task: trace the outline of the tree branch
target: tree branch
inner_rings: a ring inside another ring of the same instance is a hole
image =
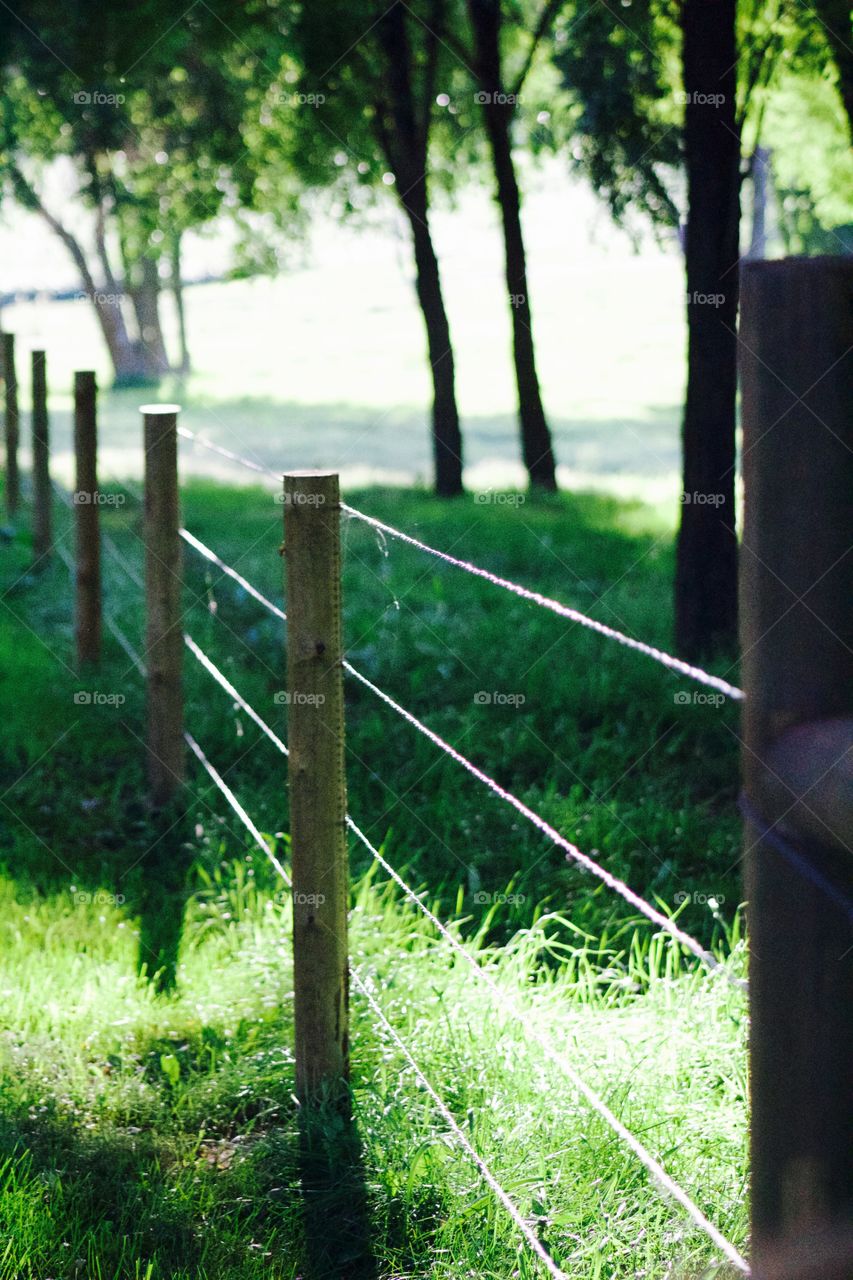
[[[531,41],[524,64],[513,86],[512,94],[518,96],[531,69],[535,55],[539,46],[559,12],[568,0],[547,0],[531,37]]]

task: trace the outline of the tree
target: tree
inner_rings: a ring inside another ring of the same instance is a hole
[[[446,497],[462,492],[463,447],[455,390],[455,368],[450,329],[430,222],[430,166],[435,124],[436,88],[447,53],[443,40],[448,0],[417,0],[409,5],[399,0],[389,8],[377,0],[330,0],[320,11],[307,3],[300,8],[294,27],[295,44],[282,47],[279,82],[267,97],[265,112],[266,129],[256,142],[262,154],[255,198],[266,208],[275,208],[279,198],[278,177],[295,169],[306,186],[332,191],[344,216],[355,217],[372,192],[393,190],[410,228],[414,256],[417,296],[424,322],[433,388],[432,433],[436,491]]]
[[[157,0],[146,0],[130,9],[118,0],[104,0],[95,23],[82,6],[34,0],[24,25],[8,8],[0,12],[4,104],[0,124],[0,167],[7,193],[41,216],[66,247],[80,274],[82,288],[94,307],[119,383],[154,380],[169,366],[160,320],[161,270],[174,280],[182,233],[229,209],[235,185],[233,171],[244,158],[241,134],[246,86],[264,78],[264,64],[257,54],[277,17],[268,5],[252,2],[235,11],[222,0],[192,8],[175,23]],[[42,189],[41,176],[57,157],[64,157],[77,185],[71,202],[89,214],[89,233],[81,233],[72,219],[50,207]],[[187,359],[185,330],[181,363]]]
[[[737,101],[736,0],[684,0],[682,14],[685,109],[684,142],[688,208],[685,249],[688,335],[688,376],[683,421],[683,506],[676,551],[675,630],[677,648],[688,658],[704,657],[718,649],[733,651],[737,641],[737,542],[735,522],[737,350],[741,148]]]
[[[521,198],[513,156],[512,128],[517,105],[536,50],[563,4],[547,0],[529,37],[529,45],[522,69],[511,84],[506,77],[502,47],[508,6],[497,0],[465,0],[474,52],[462,54],[472,67],[477,86],[477,96],[490,149],[504,237],[505,275],[510,306],[523,459],[532,484],[547,490],[556,490],[556,465],[550,432],[544,411],[535,359],[532,313],[527,276],[526,254],[521,219]]]

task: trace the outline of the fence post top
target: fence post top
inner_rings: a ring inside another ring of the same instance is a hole
[[[337,479],[339,474],[337,471],[325,469],[306,469],[285,472],[282,478],[286,481],[290,480],[311,479]]]
[[[140,406],[139,411],[145,416],[157,416],[176,415],[181,412],[181,406],[176,404],[163,404],[153,403]]]

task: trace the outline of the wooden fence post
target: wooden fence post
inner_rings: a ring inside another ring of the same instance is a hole
[[[340,518],[339,479],[335,472],[293,472],[284,476],[284,515],[287,607],[288,611],[287,684],[293,911],[296,1083],[300,1099],[339,1098],[348,1075],[348,955],[347,947],[348,857],[345,821],[346,807],[342,657]]]
[[[97,472],[97,392],[95,374],[91,371],[77,371],[74,383],[74,440],[76,469],[74,499],[76,551],[76,616],[75,625],[77,660],[80,667],[99,662],[101,656],[102,636],[102,605],[100,539],[100,507]]]
[[[853,259],[814,258],[750,263],[743,266],[741,343],[745,512],[741,566],[741,620],[744,688],[743,755],[746,825],[746,876],[750,932],[753,1274],[771,1280],[794,1274],[797,1255],[826,1280],[853,1275],[851,1247],[853,1232],[853,1073],[850,1062],[853,991],[853,730],[853,419],[849,396],[853,380]]]
[[[52,496],[49,465],[49,427],[47,397],[46,352],[34,349],[31,356],[32,366],[32,466],[33,488],[33,539],[35,560],[41,561],[50,555],[52,548]]]
[[[162,809],[174,799],[185,778],[183,726],[183,650],[181,602],[182,567],[179,508],[177,420],[179,405],[143,405],[145,462],[144,529],[147,624],[146,631],[147,699],[147,761],[151,805]]]
[[[3,372],[5,387],[5,396],[6,506],[8,518],[13,519],[17,512],[20,494],[20,486],[18,462],[19,422],[18,388],[15,355],[15,336],[10,333],[2,333],[3,359]]]

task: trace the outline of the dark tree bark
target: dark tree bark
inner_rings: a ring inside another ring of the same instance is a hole
[[[136,318],[139,338],[141,362],[151,381],[156,381],[169,370],[169,362],[162,331],[159,306],[161,289],[157,261],[146,255],[138,264],[138,282],[129,290]]]
[[[432,435],[436,492],[441,496],[453,496],[463,493],[463,447],[455,390],[455,365],[449,324],[442,291],[439,264],[430,229],[427,178],[429,128],[434,92],[434,71],[444,8],[443,0],[437,0],[427,34],[427,63],[420,92],[416,89],[406,7],[397,3],[385,14],[379,25],[379,37],[386,59],[388,111],[378,104],[375,117],[380,145],[395,176],[397,193],[411,229],[416,269],[416,290],[425,325],[433,386]]]
[[[526,270],[526,256],[521,223],[521,201],[512,153],[511,127],[515,111],[515,95],[504,88],[500,48],[501,13],[500,0],[466,0],[476,53],[474,62],[485,127],[491,152],[504,238],[506,283],[512,322],[514,360],[519,401],[519,416],[523,459],[532,484],[547,490],[556,490],[556,468],[550,432],[545,415],[536,367],[530,302]]]
[[[191,364],[188,340],[185,310],[182,275],[181,238],[178,234],[174,239],[172,246],[171,265],[171,286],[175,304],[178,325],[179,347],[179,373],[185,375],[190,372]]]
[[[846,111],[852,141],[853,139],[853,31],[851,31],[851,16],[849,0],[815,0],[815,10],[820,20],[837,68],[839,91]]]
[[[688,189],[686,258],[688,342],[687,390],[683,421],[683,486],[681,523],[678,537],[675,594],[676,645],[685,658],[698,659],[719,651],[734,651],[737,635],[737,554],[735,507],[738,267],[740,207],[740,139],[736,111],[736,65],[735,0],[682,0],[684,86],[687,97],[685,117],[685,155]]]

